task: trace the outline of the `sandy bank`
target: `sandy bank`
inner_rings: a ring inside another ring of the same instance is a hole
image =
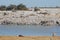
[[[0,40],[60,40],[60,36],[56,36],[52,37],[48,36],[35,36],[37,37],[33,36],[28,37],[30,36],[21,37],[9,36],[0,36]]]

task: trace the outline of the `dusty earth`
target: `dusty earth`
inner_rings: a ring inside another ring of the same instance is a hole
[[[52,36],[54,37],[50,36],[26,36],[22,37],[14,36],[0,36],[0,40],[60,40],[60,36]]]

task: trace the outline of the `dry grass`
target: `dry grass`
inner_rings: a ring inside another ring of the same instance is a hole
[[[37,37],[29,36],[22,37],[12,36],[0,36],[0,40],[60,40],[60,36],[51,37],[49,36],[35,36]]]

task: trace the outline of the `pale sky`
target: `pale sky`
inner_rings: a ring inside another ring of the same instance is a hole
[[[0,5],[7,5],[7,6],[11,4],[16,4],[17,5],[21,3],[25,4],[27,7],[35,7],[33,6],[42,7],[47,7],[47,6],[51,7],[60,6],[60,0],[0,0]]]

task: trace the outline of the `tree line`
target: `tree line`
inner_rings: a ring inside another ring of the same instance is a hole
[[[25,6],[27,5],[22,4],[16,5],[12,4],[8,6],[2,5],[0,7],[0,11],[2,11],[7,10],[5,11],[10,10],[27,10],[29,9]]]

